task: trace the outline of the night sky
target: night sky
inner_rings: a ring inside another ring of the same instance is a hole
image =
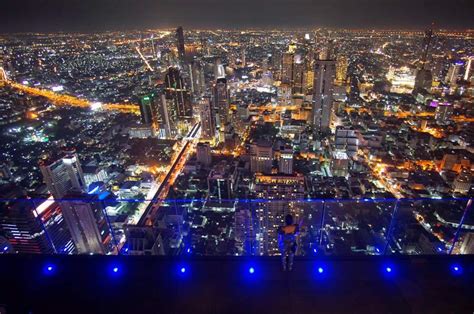
[[[159,27],[175,27],[179,25],[190,28],[239,28],[244,27],[267,28],[275,27],[284,28],[326,27],[345,28],[391,28],[422,29],[435,22],[435,27],[457,29],[474,28],[474,0],[311,0],[95,0],[0,0],[0,32],[13,32],[36,31],[46,32],[65,31],[79,31],[126,30]]]

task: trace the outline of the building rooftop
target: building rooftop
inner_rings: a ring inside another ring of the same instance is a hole
[[[239,258],[235,257],[190,257],[114,256],[26,256],[8,255],[1,258],[0,308],[4,307],[7,313],[96,313],[148,313],[152,312],[173,313],[378,313],[470,313],[474,307],[472,295],[474,279],[474,256],[365,257],[296,259],[294,272],[289,273],[280,271],[280,259],[276,257]]]

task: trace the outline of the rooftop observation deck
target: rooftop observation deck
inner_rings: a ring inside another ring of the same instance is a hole
[[[474,309],[474,256],[372,256],[350,257],[316,257],[296,260],[293,272],[281,272],[279,257],[207,257],[111,256],[43,256],[5,255],[0,258],[0,313],[338,313],[472,313]]]

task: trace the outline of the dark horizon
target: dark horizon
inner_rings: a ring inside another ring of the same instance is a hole
[[[81,32],[135,30],[162,28],[174,28],[181,24],[184,28],[207,29],[217,28],[226,29],[240,29],[244,28],[265,29],[306,29],[319,27],[338,29],[424,29],[435,22],[435,29],[474,29],[474,22],[471,15],[474,10],[474,1],[456,0],[449,2],[437,0],[406,0],[392,1],[362,0],[358,1],[344,0],[319,1],[299,0],[290,1],[284,0],[238,0],[223,1],[211,0],[194,1],[190,0],[140,0],[136,1],[128,0],[49,0],[37,1],[30,0],[14,1],[8,0],[2,6],[0,13],[0,33],[38,32]]]

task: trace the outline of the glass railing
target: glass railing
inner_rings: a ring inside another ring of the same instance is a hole
[[[432,199],[287,199],[280,200],[252,199],[221,200],[217,199],[182,199],[157,201],[141,199],[116,199],[108,192],[58,200],[51,199],[0,199],[0,254],[113,254],[130,255],[267,256],[280,255],[279,229],[284,223],[286,215],[291,214],[295,223],[299,226],[295,250],[297,256],[409,255],[460,254],[474,254],[474,209],[470,198]]]

